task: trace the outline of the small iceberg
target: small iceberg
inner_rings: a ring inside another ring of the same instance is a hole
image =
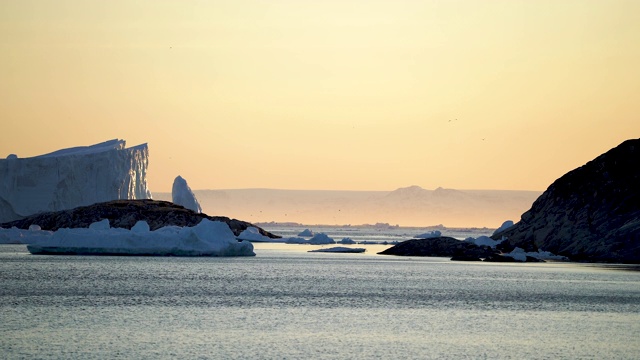
[[[517,247],[509,253],[502,254],[503,256],[507,256],[521,262],[530,261],[526,258],[533,258],[539,260],[544,260],[566,261],[570,260],[566,257],[561,255],[557,255],[547,251],[526,252],[521,248]]]
[[[364,248],[358,248],[338,247],[334,247],[330,248],[325,248],[313,250],[309,250],[308,252],[317,252],[336,253],[363,253],[367,250]]]
[[[508,220],[504,222],[503,223],[500,227],[496,229],[492,235],[492,236],[497,234],[510,228],[513,226],[514,226],[514,222],[510,220]]]
[[[240,235],[236,238],[239,240],[244,240],[252,242],[275,242],[270,238],[261,234],[257,228],[253,227],[248,227],[240,233]]]
[[[318,233],[308,240],[301,237],[293,237],[284,239],[284,242],[290,244],[304,244],[319,245],[334,244],[336,243],[334,239],[323,233]]]
[[[309,229],[305,229],[296,236],[303,237],[310,237],[314,236],[314,233]]]
[[[348,237],[346,237],[344,238],[337,243],[341,244],[356,244],[356,242],[352,239]]]
[[[491,238],[487,236],[480,236],[476,238],[470,237],[466,238],[465,241],[479,246],[488,246],[492,248],[495,248],[496,246],[504,241],[504,239],[498,240],[494,240]]]
[[[430,232],[421,234],[414,236],[414,238],[421,239],[427,239],[440,237],[442,235],[440,231],[436,230]]]

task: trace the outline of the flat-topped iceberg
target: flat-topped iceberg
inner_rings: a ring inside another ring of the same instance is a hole
[[[252,243],[245,241],[239,241],[226,223],[203,219],[199,224],[193,227],[187,227],[167,226],[150,232],[147,222],[140,221],[130,230],[119,228],[109,228],[108,219],[92,224],[90,228],[60,229],[50,236],[41,237],[27,246],[28,251],[33,254],[95,255],[126,255],[149,256],[255,256]]]
[[[146,143],[125,149],[126,141],[115,139],[98,144],[59,150],[48,154],[27,158],[20,158],[12,154],[5,159],[0,159],[0,223],[16,220],[37,213],[70,209],[95,203],[121,199],[143,199],[152,198],[147,186],[148,149]]]

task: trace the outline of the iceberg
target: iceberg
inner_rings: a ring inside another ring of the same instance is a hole
[[[356,244],[356,242],[352,239],[348,237],[346,237],[342,239],[337,243],[344,244]]]
[[[314,234],[310,229],[306,229],[304,230],[297,235],[300,237],[310,237],[314,236]]]
[[[480,236],[476,238],[470,237],[466,238],[465,241],[480,246],[488,246],[492,248],[494,248],[504,240],[505,239],[499,240],[494,240],[491,238],[487,236]]]
[[[126,141],[115,139],[94,145],[59,150],[48,154],[27,158],[20,158],[14,154],[0,160],[0,223],[17,220],[37,213],[64,210],[95,203],[121,199],[150,199],[151,195],[147,187],[148,148],[146,143],[125,149]]]
[[[435,230],[428,233],[425,233],[414,236],[414,238],[423,239],[427,239],[440,237],[441,236],[441,232],[437,230]]]
[[[178,175],[174,180],[172,188],[172,202],[175,204],[180,205],[186,208],[194,211],[198,213],[202,213],[202,208],[191,189],[188,185],[185,179]]]
[[[151,232],[146,222],[140,221],[129,230],[121,228],[108,228],[108,219],[93,224],[88,228],[60,229],[49,236],[39,238],[27,245],[28,251],[33,254],[95,255],[173,256],[255,256],[253,245],[247,241],[239,241],[226,223],[204,219],[199,224],[193,227],[187,227],[167,226]]]
[[[541,260],[547,260],[566,261],[570,260],[566,257],[561,255],[557,255],[547,251],[542,251],[538,250],[537,252],[525,252],[522,248],[516,247],[509,253],[505,253],[501,255],[511,257],[517,261],[523,262],[527,260],[527,257],[530,257]]]
[[[44,240],[50,239],[53,234],[52,231],[41,230],[39,226],[35,225],[30,225],[29,230],[19,229],[15,227],[7,229],[0,227],[0,244],[28,244],[39,241]]]
[[[513,226],[514,226],[514,222],[510,220],[508,220],[504,222],[503,223],[499,228],[494,231],[492,235],[495,235]]]
[[[310,238],[309,240],[309,244],[316,245],[331,244],[335,244],[335,240],[327,235],[323,233],[319,233]]]
[[[285,243],[292,244],[306,244],[317,245],[334,244],[336,243],[334,239],[330,237],[323,233],[318,233],[311,238],[307,239],[300,237],[292,237],[283,239]]]
[[[268,237],[261,234],[257,228],[253,227],[248,227],[239,234],[237,238],[240,240],[244,240],[254,242],[277,242],[279,241],[274,241],[274,239]]]

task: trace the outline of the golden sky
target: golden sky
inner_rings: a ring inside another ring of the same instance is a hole
[[[505,0],[389,1],[362,0],[324,1],[298,0],[266,1],[2,0],[0,8],[0,158],[12,153],[24,158],[66,147],[91,144],[114,138],[126,139],[130,146],[148,142],[150,150],[149,185],[153,191],[169,191],[176,175],[185,177],[193,189],[264,188],[299,189],[386,190],[412,185],[428,188],[544,190],[555,179],[629,138],[640,138],[640,1]]]

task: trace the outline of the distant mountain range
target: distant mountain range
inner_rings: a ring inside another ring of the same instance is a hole
[[[209,215],[222,215],[251,222],[295,222],[303,224],[352,225],[384,223],[403,226],[430,226],[442,224],[448,227],[482,227],[497,228],[506,220],[518,221],[521,214],[528,210],[536,199],[542,192],[535,191],[483,190],[461,190],[438,188],[434,190],[427,190],[415,185],[390,191],[355,191],[248,189],[214,190],[195,190],[194,192],[205,213]],[[153,199],[171,201],[171,193],[152,193]]]

